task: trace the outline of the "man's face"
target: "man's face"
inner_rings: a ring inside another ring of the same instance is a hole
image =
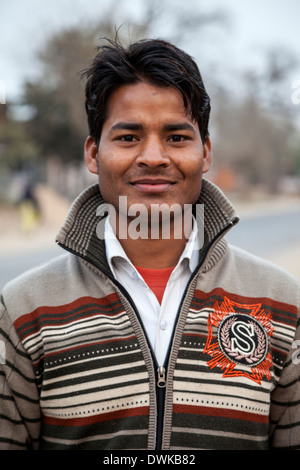
[[[172,87],[161,87],[141,82],[137,84],[122,86],[112,93],[107,104],[107,118],[103,126],[98,150],[93,139],[89,136],[85,145],[85,158],[90,171],[99,175],[100,190],[105,201],[114,206],[118,211],[119,196],[127,196],[127,206],[137,203],[143,204],[149,209],[151,205],[165,203],[170,206],[176,203],[182,205],[196,203],[201,190],[202,174],[209,170],[211,159],[211,147],[209,137],[203,145],[197,124],[186,111],[181,95]]]

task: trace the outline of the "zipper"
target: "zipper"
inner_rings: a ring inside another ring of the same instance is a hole
[[[160,388],[165,388],[166,386],[166,372],[164,367],[163,366],[159,366],[157,369],[157,373],[158,377],[157,382],[157,387]]]
[[[157,369],[156,395],[157,399],[157,414],[156,437],[156,445],[155,450],[161,450],[162,446],[163,430],[164,414],[165,404],[166,382],[166,370],[164,366],[159,366]]]
[[[165,405],[165,399],[167,380],[167,364],[168,364],[176,326],[183,303],[189,288],[193,280],[209,254],[210,251],[215,245],[232,227],[238,223],[239,219],[240,218],[236,217],[212,240],[203,254],[202,257],[193,273],[191,275],[184,292],[180,303],[177,312],[174,329],[172,335],[169,345],[168,351],[165,359],[164,366],[157,367],[157,421],[156,444],[156,450],[161,450],[162,446],[164,413]],[[150,349],[155,364],[157,364],[156,358]]]
[[[64,249],[90,263],[107,276],[118,288],[131,305],[138,319],[149,347],[154,367],[157,376],[156,385],[157,409],[156,443],[155,450],[161,450],[162,446],[165,399],[167,380],[167,366],[175,331],[175,326],[173,331],[165,361],[164,366],[159,366],[140,317],[135,305],[130,295],[118,281],[107,272],[103,270],[95,263],[91,260],[67,247],[59,242],[56,243]],[[182,307],[183,301],[186,295],[188,289],[194,277],[197,273],[207,257],[210,250],[220,238],[221,239],[224,234],[237,223],[239,219],[235,218],[232,222],[221,231],[211,242],[203,255],[201,260],[195,270],[191,275],[186,287],[179,306],[178,308],[175,325],[177,324],[178,317]]]
[[[125,288],[111,275],[85,256],[67,247],[59,242],[57,242],[58,246],[90,263],[109,278],[121,292],[130,304],[134,311],[134,312],[138,319],[150,351],[153,364],[153,369],[156,380],[156,411],[157,415],[156,436],[156,443],[155,450],[160,450],[162,445],[163,425],[165,395],[166,383],[166,367],[162,366],[159,366],[155,355],[142,322],[138,311],[132,298]],[[166,357],[165,366],[168,360],[169,352]]]

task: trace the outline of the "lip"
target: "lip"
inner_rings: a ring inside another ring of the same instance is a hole
[[[143,179],[134,181],[130,184],[140,191],[144,193],[160,193],[167,192],[175,183],[176,182],[160,178],[154,179],[149,178],[145,178]]]

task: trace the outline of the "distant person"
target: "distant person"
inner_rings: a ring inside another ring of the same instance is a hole
[[[40,221],[40,209],[38,200],[35,193],[34,185],[30,181],[26,181],[23,188],[20,199],[19,203],[20,219],[20,228],[23,233],[32,233],[37,227]]]
[[[58,235],[57,242],[65,251],[62,256],[13,280],[3,290],[1,304],[1,339],[5,347],[5,359],[1,365],[0,443],[2,449],[193,449],[300,449],[299,325],[300,287],[294,278],[282,270],[227,243],[225,234],[239,222],[236,211],[222,191],[202,176],[210,169],[212,155],[209,131],[210,102],[197,66],[191,57],[170,43],[160,40],[145,40],[130,45],[127,49],[110,41],[100,48],[91,66],[86,72],[86,106],[89,130],[84,149],[86,163],[90,171],[98,175],[100,183],[87,188],[74,202],[64,225]],[[201,208],[204,204],[204,230]]]

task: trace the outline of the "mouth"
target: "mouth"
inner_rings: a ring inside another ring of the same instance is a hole
[[[137,180],[131,183],[130,184],[136,189],[144,193],[163,193],[168,191],[175,183],[176,182],[160,178],[152,179],[148,178],[144,178],[144,179]]]

